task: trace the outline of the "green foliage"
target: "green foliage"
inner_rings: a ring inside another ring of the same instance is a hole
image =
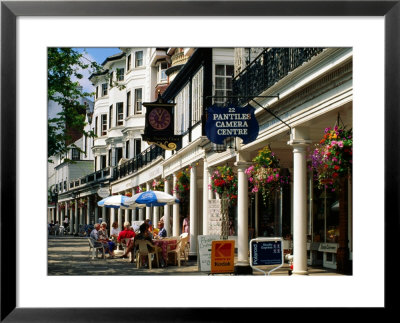
[[[77,81],[73,81],[74,78],[79,79],[83,79],[82,70],[88,70],[90,74],[97,72],[102,68],[97,63],[89,61],[82,54],[71,48],[48,48],[48,100],[58,103],[61,107],[62,111],[58,113],[56,117],[48,120],[48,158],[57,154],[65,154],[69,151],[68,142],[71,138],[67,131],[67,127],[70,129],[77,130],[88,137],[96,136],[93,131],[87,132],[84,131],[85,121],[85,105],[80,103],[81,98],[92,96],[93,93],[83,92]]]

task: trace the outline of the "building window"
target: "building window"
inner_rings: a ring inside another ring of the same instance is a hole
[[[167,62],[162,62],[163,63],[160,63],[158,73],[159,74],[159,78],[158,82],[160,83],[165,82],[168,80],[168,75],[167,77],[166,71],[168,67],[168,66]]]
[[[110,105],[109,110],[109,128],[113,127],[112,126],[113,120],[113,105]]]
[[[126,116],[128,117],[131,113],[131,91],[130,91],[128,92],[127,93],[127,101]]]
[[[184,87],[184,88],[177,96],[175,99],[176,103],[175,110],[175,133],[179,135],[180,135],[187,131],[189,127],[189,84]]]
[[[143,51],[139,51],[135,52],[135,67],[138,67],[143,66]]]
[[[118,68],[117,71],[117,81],[123,81],[124,79],[124,68]]]
[[[110,88],[112,86],[113,76],[113,72],[111,72],[109,77],[110,77],[109,82]]]
[[[125,146],[125,158],[129,159],[129,153],[130,145],[130,141],[128,141],[130,140],[126,141]]]
[[[135,89],[135,114],[141,114],[142,112],[142,89]]]
[[[65,180],[63,183],[64,189],[65,191],[67,189],[67,185]]]
[[[102,114],[101,117],[101,135],[103,136],[107,134],[107,114]]]
[[[216,98],[214,99],[214,103],[219,104],[223,104],[227,100],[226,96],[232,96],[232,80],[234,72],[234,65],[215,65],[215,94]]]
[[[202,114],[203,98],[203,68],[201,68],[195,75],[193,78],[192,83],[192,125],[200,121],[201,119]]]
[[[134,146],[135,152],[135,156],[139,155],[141,152],[141,139],[134,139]]]
[[[127,70],[128,72],[131,68],[131,59],[132,55],[130,53],[127,57]]]
[[[95,121],[95,135],[98,136],[98,116],[96,116]]]
[[[108,152],[108,166],[112,166],[111,161],[112,152],[111,148]]]
[[[101,158],[100,163],[101,161],[101,166],[100,164],[101,169],[104,168],[106,168],[107,164],[106,166],[106,157],[107,159],[106,155],[102,155]]]
[[[118,163],[122,157],[123,148],[116,148],[115,151],[115,166],[119,165],[118,164]]]
[[[79,160],[80,158],[80,153],[78,149],[76,148],[72,148],[71,151],[72,156],[72,160]]]
[[[95,100],[96,99],[98,98],[98,86],[96,86]]]
[[[124,119],[123,110],[123,102],[120,102],[116,103],[117,122],[117,124],[118,126],[123,125],[123,117]]]
[[[107,83],[103,83],[102,86],[102,96],[106,96],[108,93],[108,85]]]

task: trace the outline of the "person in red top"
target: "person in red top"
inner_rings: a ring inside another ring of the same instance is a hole
[[[119,234],[117,240],[119,244],[123,239],[129,239],[129,242],[127,243],[127,247],[124,254],[120,257],[123,258],[128,258],[128,255],[134,245],[133,240],[134,242],[135,232],[130,228],[130,224],[129,222],[125,222],[124,225],[124,230],[122,230]]]

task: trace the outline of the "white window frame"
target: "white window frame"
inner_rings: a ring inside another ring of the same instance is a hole
[[[202,66],[199,71],[195,74],[192,80],[192,118],[191,125],[195,124],[201,120],[203,103],[203,79],[204,71],[203,73],[204,68]]]
[[[107,114],[101,114],[101,125],[100,129],[101,133],[101,136],[107,135],[107,129],[108,125]]]
[[[134,61],[135,68],[144,66],[144,54],[143,50],[139,50],[141,51],[135,51],[135,63]],[[141,53],[141,57],[138,61],[137,55],[138,57],[138,53]],[[140,64],[137,63],[141,62],[140,63]]]
[[[127,72],[131,70],[132,66],[132,54],[129,54],[127,57],[126,62],[127,60],[127,67],[126,65],[127,71]]]
[[[131,113],[132,105],[132,91],[127,91],[127,97],[126,95],[127,101],[126,110],[127,108],[126,112],[126,116],[128,117]]]
[[[116,105],[116,114],[117,118],[116,121],[116,125],[119,126],[123,125],[124,119],[124,106],[123,102],[117,102]],[[121,108],[121,112],[120,110]]]
[[[108,94],[108,83],[102,83],[102,96],[107,96]]]
[[[165,71],[168,69],[168,64],[165,60],[164,62],[161,62],[158,66],[158,83],[164,83],[168,81],[168,77]],[[162,66],[164,63],[166,67],[164,68],[162,68]],[[165,75],[165,77],[164,78],[161,76]]]
[[[117,82],[125,81],[124,80],[125,69],[123,68],[117,68],[116,71],[116,78]],[[122,70],[122,74],[121,72]]]
[[[188,130],[189,126],[189,84],[190,86],[189,82],[178,94],[175,98],[175,134],[180,135],[184,133]]]
[[[141,88],[137,88],[136,90],[135,88],[134,99],[134,106],[135,114],[142,114],[143,112],[143,105],[142,107],[143,99],[143,89]],[[141,94],[141,96],[140,100],[138,100],[138,96],[137,94],[139,90]],[[139,108],[140,106],[140,110]]]
[[[230,88],[230,89],[226,87],[226,79],[230,78],[233,79],[233,75],[227,75],[226,72],[226,67],[228,66],[232,66],[232,70],[234,70],[234,66],[233,64],[215,63],[214,66],[214,87],[213,85],[214,91],[214,96],[220,96],[217,92],[217,91],[221,91],[222,96],[227,96],[230,94],[227,92],[232,92],[232,88]],[[224,66],[224,75],[218,75],[216,74],[217,66]],[[214,98],[214,103],[221,104],[222,104],[228,99],[226,98]],[[224,79],[224,88],[218,88],[217,90],[217,79]]]

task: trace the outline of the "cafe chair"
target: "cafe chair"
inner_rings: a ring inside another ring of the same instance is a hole
[[[121,244],[123,248],[123,252],[125,255],[126,251],[126,250],[128,246],[128,244],[131,239],[129,238],[125,238],[121,240]],[[131,260],[135,257],[133,256],[134,250],[136,248],[133,248],[129,254],[129,260]]]
[[[180,266],[182,252],[184,249],[185,243],[185,239],[180,239],[177,243],[176,248],[171,250],[168,250],[167,253],[169,257],[169,254],[174,254],[174,264],[176,265],[177,262],[179,268]]]
[[[189,249],[189,234],[187,233],[182,233],[180,236],[180,240],[183,240],[182,245],[181,256],[182,254],[185,260],[185,265],[188,259]]]
[[[142,257],[148,256],[148,262],[150,271],[152,268],[152,263],[151,259],[153,254],[154,256],[155,254],[157,267],[159,267],[159,262],[157,248],[154,248],[154,247],[149,241],[145,240],[138,240],[134,242],[137,250],[136,253],[136,258],[137,268],[140,268]],[[148,245],[154,249],[154,251],[148,251]]]
[[[105,249],[103,244],[98,242],[91,238],[88,238],[89,246],[89,257],[91,254],[92,259],[97,258],[98,256],[98,251],[101,250],[102,252],[102,258],[105,259]]]

